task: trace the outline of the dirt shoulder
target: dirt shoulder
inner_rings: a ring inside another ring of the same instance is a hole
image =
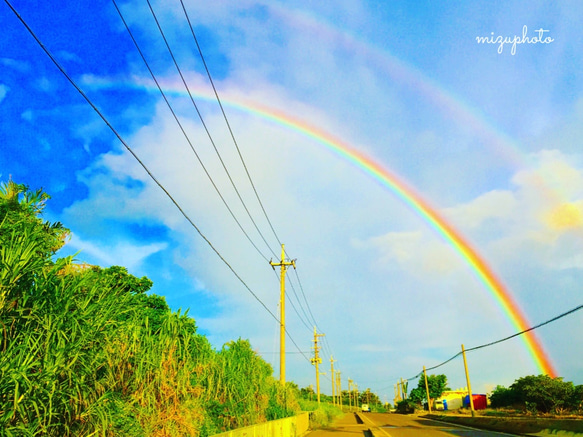
[[[419,417],[429,418],[435,420],[458,424],[466,426],[521,435],[532,436],[583,436],[583,420],[580,418],[567,419],[526,417],[497,417],[479,416],[473,417],[465,415],[441,414],[420,414]]]

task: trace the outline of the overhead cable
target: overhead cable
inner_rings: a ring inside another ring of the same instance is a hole
[[[539,324],[514,334],[504,338],[485,344],[470,348],[465,349],[466,353],[474,351],[494,345],[498,344],[511,339],[548,324],[560,319],[566,316],[576,312],[583,309],[583,305],[580,305],[572,309],[548,320]],[[459,352],[447,360],[437,365],[432,367],[426,368],[426,371],[433,370],[442,366],[448,363],[458,357],[462,355],[462,352]],[[423,374],[423,370],[421,372],[406,380],[411,380],[416,378]]]
[[[169,109],[190,147],[203,169],[206,175],[232,217],[235,221],[240,229],[259,254],[267,261],[267,257],[262,253],[245,230],[229,206],[213,179],[193,145],[183,126],[158,81],[139,45],[133,35],[124,17],[115,0],[112,1],[127,31],[140,55],[148,70],[157,87]]]
[[[267,213],[251,177],[235,136],[228,119],[212,77],[196,35],[189,16],[185,6],[183,0],[180,0],[183,11],[188,23],[194,41],[197,48],[208,78],[225,121],[241,161],[259,204],[270,227],[275,237],[281,246],[281,242]],[[317,324],[305,295],[299,276],[296,269],[296,276],[305,302],[311,317],[313,323],[317,328]],[[297,300],[309,324],[309,320],[302,304]],[[301,318],[298,313],[298,316],[304,325],[307,325]],[[295,289],[292,284],[292,289],[296,294]],[[327,344],[329,350],[329,345]]]
[[[197,39],[192,25],[186,9],[182,0],[180,0],[181,4],[198,51],[204,66],[218,103],[235,146],[250,183],[260,206],[269,225],[274,235],[280,246],[282,245],[281,241],[278,236],[260,198],[244,160],[234,134],[232,130],[217,91],[200,46]]]
[[[69,82],[85,100],[113,133],[132,156],[140,165],[156,185],[161,189],[183,216],[234,275],[247,290],[264,308],[272,317],[275,321],[279,322],[279,320],[257,295],[250,288],[229,263],[214,246],[201,230],[192,220],[168,191],[157,179],[141,159],[137,155],[134,151],[113,126],[101,111],[71,77],[33,31],[24,19],[8,0],[4,0],[8,6],[20,21],[35,40],[40,47]],[[290,334],[286,331],[287,335],[298,350],[309,362],[309,359],[301,350]]]
[[[277,256],[269,245],[250,212],[239,191],[217,147],[198,107],[191,92],[190,88],[187,83],[166,37],[154,10],[151,5],[150,0],[147,0],[147,3],[168,51],[179,74],[183,84],[197,113],[202,125],[225,172],[235,192],[247,214],[268,249],[271,250],[273,255]]]

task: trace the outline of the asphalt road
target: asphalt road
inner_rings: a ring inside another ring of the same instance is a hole
[[[431,437],[456,436],[479,437],[509,436],[510,434],[479,430],[441,422],[410,415],[378,413],[358,413],[357,415],[347,414],[342,418],[336,421],[329,429],[313,431],[306,436],[311,437],[358,437],[362,436],[369,437]]]

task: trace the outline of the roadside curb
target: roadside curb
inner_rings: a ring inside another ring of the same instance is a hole
[[[442,422],[465,426],[477,429],[487,430],[523,436],[536,437],[554,436],[565,437],[583,437],[583,426],[580,421],[573,421],[569,428],[578,428],[576,429],[560,429],[560,425],[558,421],[554,425],[552,419],[523,419],[478,417],[434,415],[425,414],[417,416],[419,417]]]

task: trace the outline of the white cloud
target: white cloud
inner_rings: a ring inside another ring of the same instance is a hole
[[[5,97],[9,90],[9,87],[3,84],[0,84],[0,104]]]
[[[21,114],[21,118],[29,122],[32,122],[34,118],[34,114],[32,110],[28,109]]]
[[[452,218],[457,224],[465,229],[474,229],[480,227],[486,220],[493,219],[507,220],[516,214],[516,200],[513,194],[509,191],[504,191],[496,190],[484,194],[465,204],[450,208],[446,210],[447,216]]]
[[[57,53],[57,58],[61,60],[70,61],[72,61],[76,63],[82,63],[81,59],[77,54],[62,50]]]
[[[474,277],[470,266],[418,216],[407,209],[394,193],[331,153],[322,144],[233,105],[244,99],[290,114],[368,153],[406,178],[437,205],[452,205],[439,211],[470,240],[528,311],[537,316],[555,308],[537,287],[539,278],[550,281],[581,265],[577,216],[583,198],[579,158],[557,150],[532,153],[530,165],[509,178],[510,162],[498,162],[491,152],[472,147],[473,126],[456,126],[450,114],[435,114],[435,107],[405,79],[387,75],[391,62],[371,62],[363,53],[350,55],[335,33],[318,40],[315,33],[300,32],[280,17],[251,14],[255,1],[233,6],[219,1],[209,5],[197,3],[190,5],[201,25],[211,29],[222,54],[228,59],[226,78],[217,83],[232,126],[264,204],[291,256],[298,258],[298,269],[312,310],[344,368],[345,376],[365,378],[371,362],[398,363],[392,373],[411,373],[456,353],[462,340],[468,347],[515,332],[486,286]],[[63,223],[76,223],[87,252],[106,263],[116,252],[137,266],[152,253],[162,252],[218,303],[216,309],[197,314],[197,324],[210,332],[215,345],[239,336],[248,337],[259,351],[272,351],[277,324],[192,228],[128,153],[116,145],[116,150],[99,156],[78,178],[87,186],[88,196],[64,211]],[[277,313],[279,285],[271,267],[251,246],[226,211],[164,105],[159,104],[151,121],[128,137],[128,142],[224,257],[272,312]],[[218,187],[267,258],[279,256],[279,249],[263,219],[220,116],[206,105],[205,119],[240,190],[266,234],[274,254],[265,249],[238,202],[201,127],[180,97],[172,98],[181,115],[189,114],[183,124]],[[134,236],[109,237],[112,222],[121,228],[128,223],[163,227],[165,242],[136,247]],[[504,349],[504,376],[519,374],[533,365],[519,342]],[[304,350],[310,347],[311,334],[288,307],[290,332]],[[505,108],[499,96],[507,94],[507,87],[491,94],[489,86],[482,89],[491,108]],[[491,354],[476,365],[488,383],[493,380]],[[77,131],[88,146],[94,130],[91,125]],[[379,366],[374,377],[380,380],[387,376]],[[202,87],[202,76],[192,74],[193,82]],[[147,23],[134,13],[132,25]],[[517,104],[529,106],[536,94]],[[289,370],[305,379],[305,370]],[[493,71],[480,62],[486,76]],[[565,295],[575,289],[568,283]],[[170,8],[166,14],[181,12]]]
[[[92,263],[97,263],[101,266],[105,266],[118,265],[127,267],[129,271],[134,271],[139,269],[142,263],[148,256],[161,251],[167,248],[167,243],[153,243],[145,245],[140,245],[132,244],[127,241],[119,241],[113,244],[108,245],[83,239],[80,236],[73,232],[68,246],[69,250],[80,251],[76,258],[83,261],[89,256]]]
[[[297,256],[299,271],[318,323],[329,333],[333,350],[354,350],[371,357],[391,360],[399,349],[386,335],[404,329],[402,342],[412,342],[423,350],[444,349],[443,357],[467,336],[482,343],[513,333],[506,319],[484,288],[471,274],[464,260],[414,216],[388,192],[375,186],[374,182],[304,138],[247,114],[231,111],[229,117],[263,201],[292,256]],[[217,300],[217,308],[213,313],[197,315],[197,322],[216,345],[238,336],[250,339],[257,350],[268,352],[273,349],[273,332],[277,327],[271,317],[214,254],[126,152],[108,152],[79,176],[89,189],[89,197],[71,206],[66,213],[72,217],[84,214],[88,229],[100,230],[101,223],[113,220],[161,224],[169,229],[169,246],[146,246],[144,251],[127,249],[127,258],[139,264],[138,253],[173,249],[168,255],[197,281],[203,280],[206,291]],[[136,133],[129,142],[215,246],[273,313],[277,314],[278,282],[267,262],[254,252],[221,204],[181,134],[173,126],[162,105],[152,123]],[[562,155],[540,153],[539,168],[517,174],[510,189],[490,191],[443,211],[450,221],[479,241],[481,253],[496,266],[503,262],[519,263],[527,257],[545,269],[551,268],[542,252],[553,250],[555,238],[542,238],[552,234],[540,215],[551,205],[541,197],[538,176],[549,160],[564,172],[568,187],[572,187],[579,171]],[[187,128],[205,162],[239,217],[246,216],[238,204],[203,133],[194,123],[186,122]],[[227,146],[221,148],[245,199],[253,199],[242,169]],[[288,306],[291,333],[303,349],[310,349],[309,336]],[[577,265],[577,259],[558,252],[557,269]],[[205,119],[213,132],[220,131],[221,119],[212,115]],[[91,247],[91,252],[105,260],[114,249],[98,250]],[[311,121],[318,125],[318,111],[303,106],[304,113],[312,113]],[[277,94],[271,96],[274,103],[290,97]],[[405,231],[390,231],[392,224]],[[324,116],[323,125],[334,123]],[[335,272],[330,278],[321,271]],[[219,144],[230,144],[222,136]],[[487,333],[479,325],[488,323]],[[250,230],[248,219],[241,219]],[[516,366],[529,364],[518,360]]]
[[[56,84],[47,77],[46,76],[42,76],[36,80],[36,87],[42,91],[48,93],[50,93],[56,90]]]
[[[29,63],[24,61],[12,59],[10,58],[0,58],[0,63],[5,66],[13,69],[22,73],[25,73],[31,70],[29,69],[31,68]]]
[[[413,274],[422,276],[431,275],[444,275],[460,268],[460,260],[451,248],[444,243],[419,231],[414,232],[392,232],[363,241],[354,240],[354,245],[361,250],[372,249],[380,254],[375,264],[384,269],[397,266]]]

